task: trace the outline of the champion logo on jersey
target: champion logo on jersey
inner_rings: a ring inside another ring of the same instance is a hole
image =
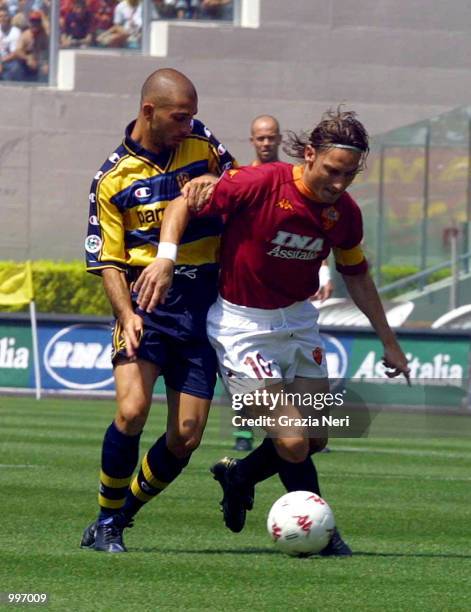
[[[321,214],[322,222],[323,229],[327,230],[332,228],[338,221],[340,217],[338,210],[332,206],[322,210]]]
[[[321,365],[323,356],[322,350],[320,347],[316,347],[312,352],[312,355],[315,362],[319,365]]]
[[[283,210],[294,210],[292,203],[287,199],[285,197],[275,204],[275,206],[282,209]]]
[[[136,189],[134,192],[135,197],[139,200],[146,200],[150,198],[152,194],[150,187],[144,186]]]

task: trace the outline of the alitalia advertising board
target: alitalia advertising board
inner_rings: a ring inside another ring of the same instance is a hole
[[[465,408],[469,392],[470,337],[462,334],[400,332],[399,339],[410,363],[412,386],[408,388],[403,377],[391,380],[386,377],[382,363],[382,346],[373,333],[356,329],[330,328],[323,331],[326,359],[331,380],[336,386],[347,381],[354,381],[366,401],[373,403],[409,405],[439,405]],[[114,390],[111,361],[111,323],[99,321],[55,320],[49,318],[38,320],[39,349],[42,386],[45,390],[72,391],[79,394]],[[0,387],[30,389],[35,388],[29,320],[20,318],[0,320]],[[163,385],[159,383],[155,391],[163,393]]]

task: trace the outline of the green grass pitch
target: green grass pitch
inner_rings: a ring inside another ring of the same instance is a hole
[[[112,401],[89,401],[0,397],[0,591],[49,592],[48,610],[73,611],[234,610],[306,610],[467,611],[471,609],[471,552],[470,523],[471,443],[467,433],[445,438],[387,438],[331,440],[332,452],[315,457],[324,497],[330,502],[344,537],[356,552],[352,559],[292,559],[275,551],[266,533],[265,520],[271,503],[284,492],[276,477],[258,486],[255,507],[242,534],[233,534],[224,528],[218,506],[220,489],[208,472],[209,464],[231,451],[232,439],[221,435],[217,406],[213,411],[203,442],[186,471],[161,497],[147,505],[138,516],[134,529],[124,532],[129,554],[109,555],[78,549],[82,529],[95,517],[97,477],[102,436],[115,411]],[[140,447],[145,451],[163,428],[164,408],[155,404]],[[409,414],[404,426],[408,428],[415,416]]]

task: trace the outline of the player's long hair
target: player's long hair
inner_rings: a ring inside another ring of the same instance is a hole
[[[298,134],[289,130],[283,144],[283,150],[292,157],[300,159],[304,159],[305,147],[310,144],[316,151],[320,149],[326,149],[339,144],[355,147],[363,151],[360,169],[364,167],[369,150],[369,138],[366,129],[358,119],[355,111],[342,111],[341,105],[335,109],[330,109],[323,115],[319,124],[313,129],[311,133],[305,132]]]

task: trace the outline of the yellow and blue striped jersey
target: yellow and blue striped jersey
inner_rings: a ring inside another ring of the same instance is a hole
[[[89,197],[90,207],[88,233],[85,245],[86,250],[87,270],[98,274],[102,269],[111,267],[128,272],[134,267],[146,266],[155,258],[159,240],[160,226],[164,210],[169,202],[179,196],[182,186],[190,179],[209,172],[220,175],[225,169],[232,167],[234,160],[224,147],[199,120],[193,120],[192,133],[174,150],[155,154],[145,149],[130,137],[135,122],[127,127],[123,142],[109,157],[94,177]],[[217,218],[200,220],[195,219],[189,225],[183,237],[177,259],[176,274],[189,274],[197,277],[208,268],[216,269],[221,229],[221,222]]]
[[[183,185],[190,179],[209,172],[219,175],[235,164],[235,160],[200,121],[193,120],[192,133],[174,150],[155,154],[145,149],[131,138],[134,122],[127,127],[123,142],[109,157],[94,177],[89,196],[90,211],[87,237],[85,242],[87,271],[99,274],[104,268],[114,268],[125,272],[129,281],[135,280],[140,270],[155,258],[160,236],[160,227],[164,211],[169,202],[179,196]],[[154,310],[154,327],[172,338],[184,341],[191,339],[206,339],[205,324],[207,310],[217,297],[218,259],[222,221],[218,218],[193,219],[186,229],[179,249],[174,280],[165,302]]]

